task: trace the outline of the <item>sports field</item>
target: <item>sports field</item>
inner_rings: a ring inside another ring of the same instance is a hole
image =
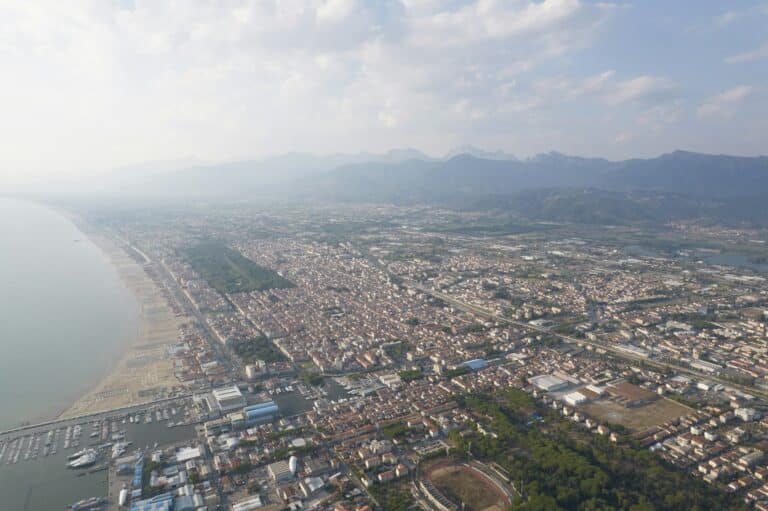
[[[448,461],[434,465],[426,472],[426,477],[448,499],[460,506],[463,501],[466,511],[500,511],[508,508],[511,504],[510,499],[495,485],[493,481],[477,469],[464,464]]]

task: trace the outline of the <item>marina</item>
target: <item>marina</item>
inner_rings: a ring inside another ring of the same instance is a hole
[[[193,438],[197,420],[187,399],[181,399],[162,406],[131,409],[117,414],[106,413],[89,419],[64,421],[23,431],[0,434],[0,491],[6,509],[29,511],[47,511],[51,509],[68,509],[86,511],[105,509],[108,495],[107,475],[110,464],[125,455]],[[157,418],[159,413],[160,419],[147,422],[146,417]]]

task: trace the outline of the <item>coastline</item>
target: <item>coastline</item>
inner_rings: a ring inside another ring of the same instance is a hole
[[[139,314],[137,330],[128,345],[123,345],[115,363],[107,371],[100,381],[56,417],[62,419],[151,401],[166,396],[179,385],[174,375],[173,363],[168,354],[167,347],[177,341],[180,325],[184,319],[176,317],[162,292],[140,264],[127,253],[128,247],[120,246],[116,241],[97,231],[70,212],[58,211],[70,219],[87,238],[100,249],[118,274],[123,283],[136,299]]]

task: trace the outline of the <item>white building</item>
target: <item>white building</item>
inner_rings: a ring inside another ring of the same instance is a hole
[[[243,500],[232,504],[232,511],[250,511],[255,510],[263,506],[260,496],[256,495]]]
[[[743,421],[748,422],[758,420],[761,416],[760,412],[752,408],[740,408],[734,411],[734,415],[735,415]]]
[[[243,408],[246,404],[246,401],[239,388],[235,385],[213,390],[212,395],[221,412],[227,412]]]
[[[385,385],[390,388],[399,388],[402,383],[400,376],[396,373],[392,373],[388,374],[384,374],[379,376],[379,380]]]
[[[324,487],[324,483],[322,479],[318,477],[308,477],[303,480],[300,484],[300,488],[305,497],[309,497],[310,495]]]
[[[576,406],[584,403],[589,400],[585,395],[577,391],[574,391],[564,396],[563,398],[566,403],[571,406]]]
[[[269,474],[273,479],[276,483],[287,481],[293,479],[293,474],[290,469],[289,463],[284,460],[272,463],[268,465],[267,470]]]
[[[541,390],[549,392],[561,390],[568,386],[568,382],[554,375],[545,374],[529,378],[530,383]]]
[[[695,369],[710,373],[716,373],[722,370],[722,366],[718,364],[702,360],[693,360],[690,362],[690,366]]]
[[[266,363],[262,360],[255,360],[253,364],[245,365],[246,378],[250,380],[254,380],[266,372]]]

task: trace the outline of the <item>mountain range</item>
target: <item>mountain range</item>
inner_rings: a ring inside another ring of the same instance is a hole
[[[287,200],[393,203],[406,205],[427,204],[476,209],[505,208],[535,219],[597,222],[658,221],[707,215],[737,222],[763,221],[768,200],[768,156],[746,157],[675,151],[655,158],[615,161],[599,158],[582,158],[551,152],[522,160],[501,152],[491,153],[473,148],[461,148],[467,152],[449,153],[445,158],[432,158],[414,149],[393,150],[383,154],[369,154],[315,156],[303,153],[292,153],[261,160],[217,165],[200,165],[172,171],[149,173],[119,173],[107,187],[116,185],[121,194],[218,198],[265,198]]]

